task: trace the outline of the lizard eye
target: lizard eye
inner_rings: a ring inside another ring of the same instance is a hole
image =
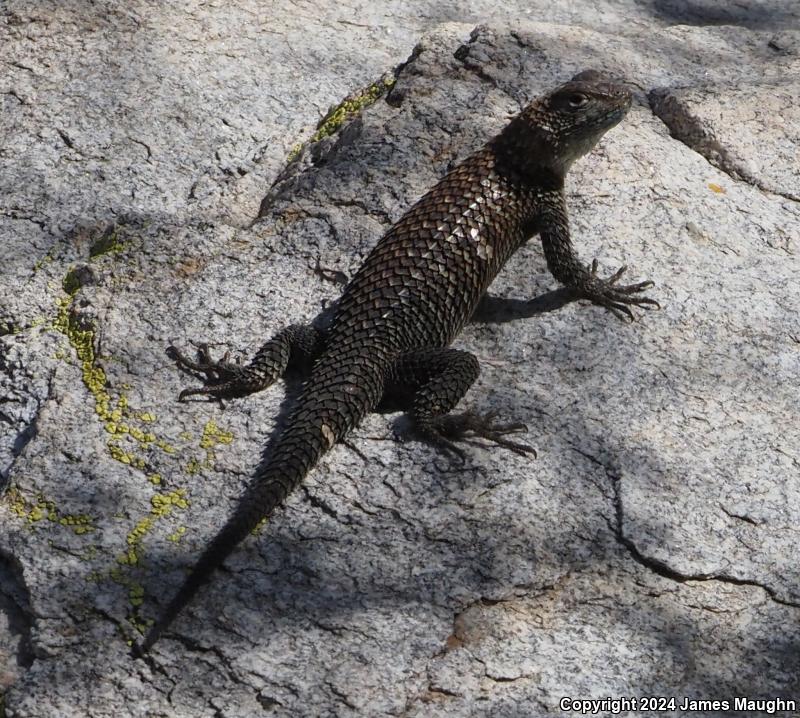
[[[587,104],[589,100],[588,96],[581,93],[572,93],[567,99],[568,104],[570,108],[577,109]]]

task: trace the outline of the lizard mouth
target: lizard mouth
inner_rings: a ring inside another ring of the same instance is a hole
[[[625,106],[616,108],[605,115],[603,125],[607,127],[617,124],[626,115],[630,105],[628,102]]]

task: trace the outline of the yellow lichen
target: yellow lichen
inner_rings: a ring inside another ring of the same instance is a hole
[[[173,507],[184,509],[188,507],[189,503],[185,496],[186,493],[184,489],[179,489],[172,492],[161,494],[156,494],[151,498],[152,510],[153,515],[160,517],[168,515],[171,511]]]
[[[144,470],[147,465],[144,458],[133,453],[124,450],[117,442],[117,440],[110,440],[107,444],[108,449],[111,456],[116,461],[140,470]]]
[[[186,534],[187,528],[184,526],[179,526],[173,533],[167,536],[168,540],[175,543],[179,542],[181,538]]]
[[[111,226],[102,236],[93,243],[89,250],[89,257],[93,260],[105,254],[114,253],[119,253],[124,250],[125,244],[120,237],[120,232],[118,226]]]
[[[131,606],[136,607],[141,606],[144,601],[144,593],[145,595],[144,587],[138,584],[134,584],[129,587],[129,599]]]
[[[140,558],[140,549],[143,539],[151,530],[157,520],[169,515],[174,508],[184,509],[188,507],[189,503],[187,499],[185,490],[179,489],[174,491],[160,494],[154,494],[151,498],[151,509],[149,514],[138,521],[126,537],[127,550],[117,558],[118,563],[129,566],[138,565]]]
[[[141,560],[141,546],[145,537],[152,529],[157,521],[169,515],[175,508],[184,509],[189,505],[185,490],[180,489],[170,492],[155,494],[151,497],[151,508],[149,513],[138,521],[127,535],[126,540],[127,547],[124,553],[117,557],[118,566],[111,569],[108,576],[116,583],[127,588],[131,609],[127,618],[134,629],[141,633],[145,632],[152,621],[144,619],[139,615],[139,609],[144,602],[145,591],[143,586],[129,576],[123,567],[131,567],[139,565]],[[169,539],[177,541],[185,531],[183,527],[170,535]]]
[[[328,113],[319,124],[317,130],[311,139],[312,143],[336,133],[345,121],[376,101],[385,93],[394,86],[395,80],[391,78],[386,78],[371,85],[359,94],[346,99]]]
[[[213,448],[217,444],[231,444],[234,438],[232,433],[222,429],[212,420],[208,420],[205,424],[200,442],[200,447],[208,450]]]
[[[58,247],[54,246],[41,258],[34,263],[33,270],[34,274],[41,270],[44,266],[54,261],[54,255]]]
[[[212,468],[216,458],[214,447],[220,445],[227,445],[233,442],[234,437],[232,433],[219,427],[213,420],[208,420],[204,426],[202,434],[199,443],[200,448],[205,450],[205,459],[202,461],[196,458],[191,458],[187,464],[186,470],[188,474],[193,475],[198,473],[204,468]]]
[[[91,517],[85,514],[64,514],[59,511],[53,501],[46,498],[44,494],[40,492],[32,499],[26,499],[18,488],[12,487],[7,493],[5,500],[12,512],[32,525],[45,519],[71,529],[76,535],[82,535],[95,530]]]
[[[96,331],[93,324],[84,325],[72,311],[74,298],[81,287],[74,269],[70,270],[62,281],[62,288],[67,296],[56,300],[56,316],[52,323],[53,328],[64,335],[77,356],[84,384],[94,400],[95,412],[105,431],[116,438],[108,443],[110,455],[116,460],[140,470],[145,469],[147,463],[144,458],[122,448],[118,441],[128,437],[137,443],[141,451],[153,445],[170,454],[176,452],[166,441],[158,440],[155,434],[132,425],[131,420],[137,419],[146,423],[155,422],[155,416],[147,412],[134,412],[130,410],[128,397],[123,394],[114,399],[109,392],[107,375],[102,367],[98,366],[95,345]]]
[[[117,557],[118,565],[109,572],[109,577],[115,582],[127,588],[131,609],[127,619],[137,632],[143,633],[152,622],[139,616],[139,609],[144,602],[145,591],[143,586],[130,577],[126,568],[140,565],[142,558],[142,544],[144,539],[153,528],[158,521],[170,515],[174,509],[186,509],[189,505],[185,490],[179,489],[174,491],[154,494],[151,498],[151,508],[148,514],[138,521],[126,536],[126,551]],[[185,527],[181,527],[167,537],[171,541],[178,541],[185,532]],[[153,484],[159,484],[162,478],[156,473],[149,477]]]
[[[289,152],[287,156],[287,163],[290,163],[296,159],[299,155],[303,147],[303,144],[298,142],[293,145]]]
[[[172,454],[176,453],[176,449],[165,441],[160,439],[155,441],[155,445],[163,451],[168,454]]]
[[[121,555],[117,558],[118,563],[125,565],[136,565],[139,561],[139,556],[138,549],[143,539],[153,526],[154,520],[153,516],[149,515],[137,522],[133,529],[129,532],[126,538],[127,548],[125,553]]]
[[[26,505],[21,493],[18,489],[12,487],[7,492],[4,500],[8,505],[12,512],[21,518],[27,518],[27,514]]]
[[[331,109],[319,123],[309,142],[314,143],[337,132],[346,121],[360,112],[366,107],[374,103],[394,86],[395,78],[385,77],[372,84],[361,92],[348,97],[335,107]],[[291,162],[301,153],[303,146],[300,142],[291,148],[287,158],[287,163]]]
[[[131,609],[127,617],[128,621],[132,625],[134,629],[140,633],[144,633],[153,622],[152,620],[142,618],[139,614],[139,610],[144,600],[145,591],[142,585],[124,574],[121,568],[115,567],[109,573],[109,578],[119,585],[127,589]],[[132,643],[124,627],[121,625],[118,627],[123,637],[127,640],[129,645]]]
[[[63,515],[57,520],[61,525],[71,527],[75,534],[80,535],[87,533],[95,529],[91,524],[91,519],[85,515]]]

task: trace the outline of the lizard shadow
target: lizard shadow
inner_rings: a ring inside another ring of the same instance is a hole
[[[571,288],[563,287],[543,293],[529,300],[497,297],[487,294],[482,298],[469,323],[478,323],[497,324],[529,318],[557,310],[581,298],[579,294]]]
[[[674,23],[703,26],[710,25],[737,25],[752,29],[777,29],[784,23],[793,19],[793,15],[777,0],[772,3],[767,2],[757,7],[734,3],[725,3],[721,4],[702,0],[685,0],[678,2],[671,0],[649,0],[647,4],[653,16],[661,20]]]
[[[657,545],[680,546],[670,521],[615,512],[612,485],[636,480],[636,475],[667,476],[674,471],[655,451],[629,443],[629,426],[601,425],[577,404],[572,410],[546,417],[552,439],[565,451],[547,448],[556,475],[580,474],[590,494],[592,482],[600,485],[596,515],[586,519],[580,533],[592,537],[591,543],[569,537],[576,529],[566,520],[541,520],[515,537],[515,524],[499,503],[453,511],[461,494],[485,495],[515,481],[479,466],[449,467],[426,473],[418,464],[423,452],[387,462],[381,454],[368,449],[361,477],[346,459],[332,478],[323,461],[300,492],[259,537],[240,546],[222,568],[225,576],[210,583],[203,599],[190,606],[172,636],[184,636],[190,625],[204,625],[202,641],[245,653],[269,642],[271,636],[306,635],[309,642],[321,631],[339,635],[365,627],[381,636],[380,615],[396,616],[416,641],[447,624],[464,609],[464,596],[491,601],[518,589],[504,564],[521,548],[529,554],[525,581],[537,586],[553,575],[568,575],[620,565],[635,578],[643,562],[627,550],[621,539],[647,535]],[[615,624],[599,624],[610,640],[621,631],[651,639],[672,664],[691,667],[688,677],[672,677],[674,690],[720,695],[722,689],[741,695],[793,695],[798,683],[787,685],[779,670],[760,676],[763,661],[748,661],[748,655],[795,666],[800,642],[796,625],[787,624],[781,608],[773,605],[781,630],[743,632],[736,627],[707,623],[692,605],[649,598],[642,611],[618,612]],[[486,297],[473,321],[509,321],[561,307],[577,298],[561,289],[527,301]],[[577,347],[569,375],[578,377],[577,392],[593,391],[598,372],[587,372],[579,360],[586,342],[595,342],[610,331],[606,326],[583,337],[577,327],[561,331],[559,343]],[[278,420],[262,452],[267,457],[303,381],[296,371],[287,375]],[[373,485],[394,476],[403,484],[413,465],[426,481],[403,487],[393,503],[380,505]],[[715,629],[731,663],[707,661],[702,653],[709,624]],[[610,341],[618,363],[641,363],[639,343]],[[638,672],[636,688],[644,694],[664,694],[664,675]],[[557,503],[569,506],[577,489],[572,480]],[[156,566],[175,566],[174,555],[152,556]],[[467,519],[471,531],[450,531],[450,526]],[[730,677],[731,666],[738,671],[735,683]],[[650,559],[643,564],[648,571],[655,570]],[[626,579],[625,585],[637,586],[637,580]],[[328,671],[322,664],[310,670]]]
[[[223,568],[225,579],[211,582],[205,600],[187,609],[193,623],[211,624],[208,636],[218,636],[221,643],[240,642],[245,651],[276,633],[284,635],[320,628],[333,633],[371,622],[370,613],[396,612],[411,624],[409,633],[424,632],[422,625],[439,625],[461,609],[457,596],[491,597],[515,590],[504,566],[511,552],[503,543],[510,538],[533,556],[525,570],[534,586],[551,576],[619,565],[621,555],[635,576],[636,562],[657,573],[655,559],[642,560],[624,542],[646,537],[657,545],[681,547],[670,521],[623,513],[621,502],[615,517],[612,487],[635,481],[637,475],[668,476],[675,471],[657,452],[629,442],[629,426],[600,423],[578,405],[566,412],[546,417],[551,435],[567,452],[547,449],[559,476],[579,472],[590,487],[592,472],[607,496],[582,533],[596,536],[589,563],[582,554],[586,546],[568,536],[575,528],[565,521],[552,521],[515,537],[507,515],[494,504],[471,534],[430,534],[437,521],[447,526],[455,496],[466,489],[485,494],[510,481],[476,466],[450,467],[427,474],[427,489],[414,488],[394,504],[382,506],[364,498],[357,486],[381,480],[375,473],[401,474],[431,455],[414,450],[415,456],[386,464],[377,451],[365,461],[364,477],[355,477],[346,460],[329,484],[325,465],[317,468],[299,495],[257,540],[241,545]],[[783,657],[785,665],[793,665],[800,640],[795,624],[773,634],[760,630],[746,635],[734,628],[717,627],[730,651],[728,660],[739,661],[737,682],[731,682],[725,665],[706,662],[701,654],[708,625],[689,605],[653,602],[644,612],[620,613],[616,622],[642,637],[641,614],[656,627],[652,640],[674,665],[693,666],[691,676],[674,686],[677,695],[688,686],[719,694],[721,686],[740,695],[780,694],[787,687],[781,674],[762,676],[745,659],[747,655]],[[577,327],[561,329],[558,343],[576,348],[567,372],[578,379],[572,389],[582,393],[595,391],[598,372],[587,372],[580,359],[587,345],[611,333],[608,345],[620,365],[642,364],[640,343],[614,341],[619,330],[599,329],[585,335]],[[579,298],[572,292],[560,288],[527,301],[486,296],[473,317],[475,323],[502,323],[553,311]],[[288,374],[276,423],[262,452],[268,457],[303,383],[302,372]],[[664,676],[639,673],[637,689],[656,695],[664,692]],[[432,517],[423,523],[416,520],[416,505]],[[572,501],[573,484],[561,502]],[[159,565],[174,563],[174,557],[164,556]],[[675,574],[667,577],[679,582],[687,580]],[[418,570],[423,555],[425,569]]]
[[[546,313],[555,311],[582,298],[574,289],[562,287],[539,295],[531,299],[518,299],[494,296],[487,293],[480,301],[469,322],[473,324],[500,324],[534,317]],[[261,451],[261,463],[267,462],[292,410],[295,406],[311,367],[309,363],[291,364],[283,378],[283,393],[275,417],[275,424]],[[374,411],[383,415],[407,410],[402,398],[388,392]],[[310,323],[317,328],[324,330],[330,323],[336,306],[335,301],[316,316]],[[401,417],[396,424],[396,435],[400,440],[409,433],[410,426],[405,418]],[[195,372],[179,365],[179,369],[187,376],[202,381],[202,377]],[[189,402],[218,402],[213,398],[193,398]],[[172,357],[168,348],[166,356]]]

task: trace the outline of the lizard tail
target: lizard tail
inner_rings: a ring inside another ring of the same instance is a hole
[[[323,371],[322,381],[310,381],[299,400],[297,407],[288,420],[284,431],[277,441],[269,458],[257,468],[254,480],[241,499],[235,512],[205,550],[177,593],[140,643],[134,645],[132,651],[135,657],[141,657],[148,652],[164,631],[242,540],[273,512],[299,484],[324,453],[354,427],[376,405],[379,391],[368,391],[377,384],[362,375],[355,384],[353,372],[348,377],[348,386],[331,386],[330,377],[325,377]]]
[[[277,506],[286,498],[294,483],[291,478],[265,476],[259,478],[257,482],[245,495],[237,510],[206,548],[188,576],[159,618],[139,644],[134,644],[133,651],[135,656],[140,657],[147,653],[165,630],[171,624],[183,607],[189,603],[201,587],[210,579],[213,573],[242,540],[253,531],[264,517],[268,517]]]

